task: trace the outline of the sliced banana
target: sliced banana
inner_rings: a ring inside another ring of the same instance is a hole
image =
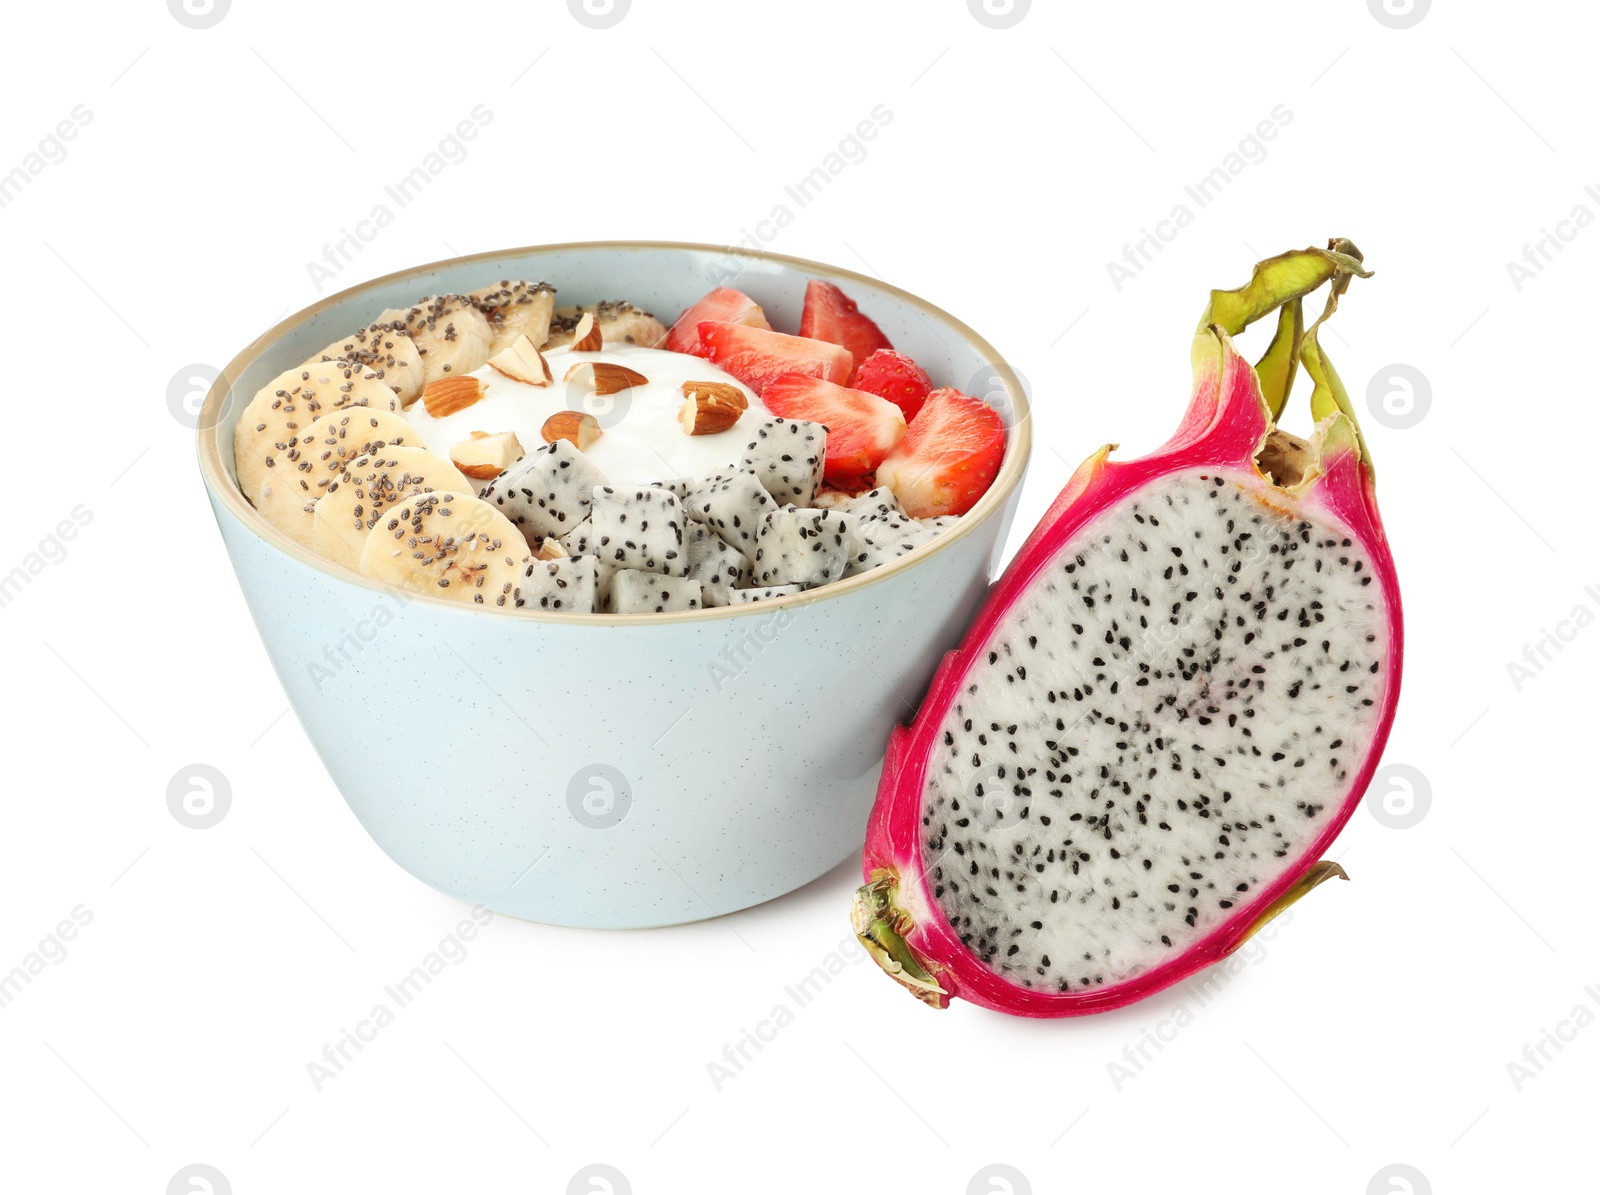
[[[304,546],[313,547],[313,505],[350,462],[384,448],[420,443],[413,427],[403,416],[378,407],[352,407],[324,413],[291,439],[284,451],[275,456],[274,483],[257,503],[257,510],[267,521]]]
[[[474,291],[470,295],[488,319],[493,331],[491,355],[499,353],[514,343],[519,335],[526,335],[534,346],[542,345],[548,335],[554,303],[555,288],[544,282],[506,281]]]
[[[283,372],[259,390],[241,414],[234,435],[235,467],[241,491],[259,509],[272,496],[279,477],[292,472],[292,465],[280,473],[281,457],[290,451],[296,436],[325,412],[359,406],[396,412],[401,404],[397,395],[373,372],[343,361],[309,363]],[[292,476],[282,484],[293,485]]]
[[[507,608],[514,608],[516,588],[522,577],[528,555],[527,545],[515,527],[490,504],[472,496],[470,491],[440,489],[414,494],[393,505],[368,537],[360,561],[360,570],[373,579],[417,593],[428,593],[454,600]]]
[[[334,342],[308,360],[308,364],[343,359],[363,366],[377,374],[399,397],[403,407],[408,406],[420,396],[424,383],[424,373],[420,351],[409,335],[391,324],[375,323],[345,338]]]
[[[421,354],[425,384],[447,376],[469,374],[482,367],[491,355],[494,336],[489,321],[468,295],[443,294],[425,298],[408,309],[389,309],[380,314],[377,324],[397,324],[410,336]]]
[[[578,322],[584,314],[592,312],[605,344],[632,344],[654,348],[666,335],[666,327],[651,314],[626,301],[603,301],[597,304],[558,308],[554,311],[549,330],[549,338],[541,347],[545,349],[563,346],[572,343]]]
[[[313,506],[311,548],[332,562],[357,569],[369,534],[393,506],[418,493],[438,489],[476,493],[469,481],[448,461],[417,447],[384,447],[373,453],[353,460],[338,477],[330,482]]]

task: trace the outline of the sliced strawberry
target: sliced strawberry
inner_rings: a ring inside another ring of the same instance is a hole
[[[726,322],[704,321],[698,325],[699,337],[706,348],[709,359],[760,394],[766,385],[781,374],[793,372],[841,383],[847,381],[853,361],[848,351],[834,344]]]
[[[901,408],[908,422],[916,416],[933,387],[928,374],[912,359],[891,349],[879,349],[858,362],[850,381],[851,386],[891,401]]]
[[[1004,453],[1005,435],[1000,414],[983,402],[947,387],[933,391],[909,426],[905,439],[876,469],[876,484],[889,486],[908,514],[918,518],[965,514],[989,488],[997,473]]]
[[[878,349],[892,348],[890,341],[873,321],[858,310],[857,304],[835,285],[811,279],[806,290],[799,332],[801,336],[822,340],[843,346],[851,352],[854,362],[860,363]]]
[[[822,423],[827,429],[824,480],[840,486],[850,486],[869,475],[906,434],[905,417],[896,405],[874,395],[801,374],[789,372],[770,382],[762,393],[762,401],[776,416]]]
[[[761,307],[751,298],[736,289],[721,287],[711,291],[683,312],[659,347],[672,351],[700,356],[708,356],[698,333],[698,325],[705,321],[718,321],[770,330],[770,326]]]

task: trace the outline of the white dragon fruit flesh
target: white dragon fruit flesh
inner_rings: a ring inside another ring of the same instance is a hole
[[[651,485],[669,491],[682,502],[700,483],[693,477],[682,477],[667,480],[653,481]]]
[[[689,517],[713,529],[727,544],[749,556],[753,556],[756,535],[766,513],[776,510],[778,506],[755,473],[745,468],[712,476],[688,495],[683,505]]]
[[[842,508],[855,518],[858,524],[868,521],[885,521],[904,520],[909,518],[893,492],[887,486],[880,486],[851,498]],[[945,519],[953,519],[959,516],[940,516]]]
[[[623,569],[638,569],[675,577],[687,575],[688,557],[684,550],[684,517],[678,500],[668,489],[652,486],[631,490],[600,486],[595,488],[590,519],[593,541],[591,550],[600,558]]]
[[[586,519],[557,540],[570,557],[590,557],[595,559],[596,589],[594,610],[598,612],[605,610],[609,599],[611,579],[619,569],[615,563],[597,558],[595,546],[592,521]]]
[[[702,607],[701,584],[689,578],[666,576],[654,571],[622,569],[613,576],[610,589],[609,607],[610,613],[626,615],[694,610]]]
[[[847,563],[844,576],[853,576],[891,562],[930,542],[958,520],[958,516],[940,516],[920,521],[903,514],[884,514],[856,520],[854,548]]]
[[[754,472],[767,492],[781,505],[810,506],[821,484],[825,465],[826,429],[822,425],[802,420],[775,418],[759,423],[740,461],[740,467]]]
[[[750,583],[751,565],[743,553],[725,543],[717,533],[703,524],[691,521],[685,531],[685,548],[688,560],[688,577],[702,585],[705,606],[725,606],[729,604],[729,592]]]
[[[853,519],[841,511],[787,507],[765,514],[757,536],[754,554],[751,558],[754,582],[758,587],[797,584],[804,588],[813,588],[841,578],[855,547]]]
[[[599,609],[596,558],[587,555],[550,560],[530,559],[524,569],[524,574],[515,591],[515,606],[538,611],[573,613],[593,613]]]
[[[483,490],[482,498],[495,504],[521,531],[532,548],[544,537],[564,535],[588,516],[593,488],[609,484],[603,473],[569,441],[560,438],[525,455],[499,475]]]

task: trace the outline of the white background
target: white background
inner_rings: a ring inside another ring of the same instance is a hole
[[[1600,966],[1593,932],[1595,629],[1559,621],[1600,606],[1592,505],[1593,324],[1600,227],[1590,223],[1519,288],[1506,266],[1580,204],[1600,216],[1591,50],[1599,30],[1588,6],[1441,3],[1406,30],[1380,23],[1362,0],[1214,5],[1039,3],[1012,29],[986,28],[957,0],[792,5],[639,0],[613,29],[586,28],[559,2],[338,4],[239,0],[215,26],[196,31],[150,1],[20,7],[9,14],[0,173],[83,104],[93,118],[2,210],[8,469],[0,573],[19,563],[79,504],[93,519],[0,615],[7,679],[5,820],[0,839],[0,972],[21,962],[80,904],[93,919],[0,1015],[4,1188],[161,1193],[192,1162],[214,1166],[235,1192],[587,1190],[592,1162],[617,1168],[619,1190],[1006,1190],[983,1166],[1014,1166],[1011,1190],[1403,1192],[1385,1167],[1405,1163],[1412,1191],[1572,1190],[1594,1129]],[[770,906],[670,932],[584,933],[498,919],[336,1079],[315,1090],[306,1067],[466,914],[383,859],[324,776],[259,647],[203,498],[190,431],[167,410],[167,384],[187,364],[221,364],[279,317],[343,286],[429,259],[543,241],[640,237],[757,244],[882,275],[958,315],[991,339],[1031,384],[1038,443],[1013,538],[1018,543],[1078,460],[1106,439],[1139,453],[1164,439],[1186,401],[1188,339],[1209,287],[1241,284],[1258,256],[1352,236],[1377,274],[1354,285],[1325,343],[1362,408],[1399,363],[1421,372],[1432,404],[1409,428],[1366,417],[1410,618],[1405,690],[1386,761],[1419,770],[1432,805],[1405,830],[1360,809],[1336,849],[1354,882],[1319,889],[1206,1006],[1187,987],[1094,1019],[1041,1023],[920,1006],[866,963],[849,965],[719,1092],[706,1068],[844,943],[857,860]],[[319,292],[306,268],[479,103],[494,117],[468,150]],[[1280,104],[1293,119],[1139,274],[1117,287],[1107,269]],[[880,103],[894,118],[826,192],[771,238],[757,224]],[[233,791],[227,818],[196,832],[167,813],[168,780],[198,762],[221,769]],[[1582,1005],[1589,1018],[1519,1091],[1507,1067]],[[1565,628],[1572,642],[1518,686],[1507,667],[1543,634]],[[1168,1040],[1119,1085],[1107,1067],[1149,1035]]]

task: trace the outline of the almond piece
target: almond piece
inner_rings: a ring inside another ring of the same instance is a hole
[[[471,406],[481,398],[485,384],[479,379],[470,375],[457,375],[440,378],[426,385],[423,394],[423,403],[429,414],[436,418],[442,418]]]
[[[589,387],[598,395],[609,395],[633,386],[647,384],[649,379],[636,371],[624,366],[606,362],[580,362],[570,367],[564,376],[563,382],[574,382]]]
[[[567,440],[582,452],[601,436],[601,430],[594,416],[579,411],[563,410],[552,415],[544,422],[541,433],[546,443],[553,443],[561,438]]]
[[[526,454],[514,432],[488,433],[473,431],[469,439],[453,446],[450,451],[450,460],[464,476],[477,480],[491,480]]]
[[[571,345],[571,352],[593,352],[601,350],[603,346],[602,336],[592,312],[584,312],[574,329],[574,339]]]
[[[687,435],[707,435],[726,431],[737,423],[743,413],[743,408],[724,400],[701,394],[686,397],[679,410],[678,418]]]
[[[685,381],[680,388],[686,398],[695,399],[704,396],[734,407],[741,412],[747,409],[747,399],[742,389],[735,385],[727,383],[698,381]]]
[[[534,558],[545,561],[555,560],[569,557],[569,553],[559,539],[552,536],[547,536],[540,541],[540,546],[534,554]]]
[[[526,335],[519,335],[513,343],[500,353],[490,358],[487,364],[505,376],[524,383],[539,386],[549,385],[553,380],[551,369],[542,354]]]

